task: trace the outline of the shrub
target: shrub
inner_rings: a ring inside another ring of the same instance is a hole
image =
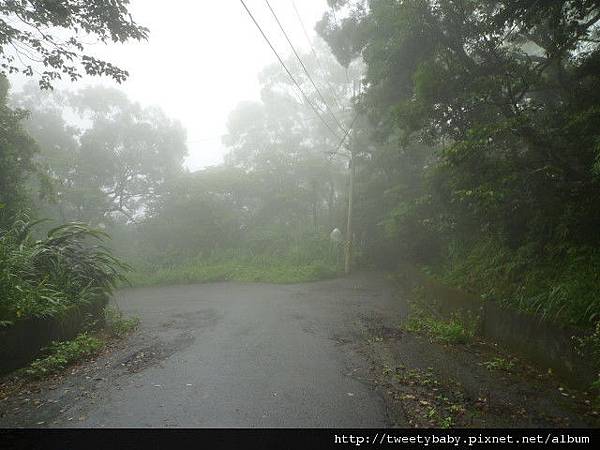
[[[26,217],[14,221],[11,227],[0,231],[0,325],[7,326],[22,318],[33,317],[47,317],[59,315],[70,308],[98,301],[104,301],[111,293],[117,282],[126,280],[121,273],[129,268],[117,259],[102,245],[102,241],[109,238],[105,233],[90,228],[85,224],[71,223],[60,226],[49,231],[45,239],[34,240],[31,235],[32,228],[41,221],[31,221]]]
[[[126,335],[137,328],[139,324],[139,318],[135,317],[126,318],[118,308],[111,306],[107,306],[104,310],[104,314],[106,329],[115,337],[122,337]]]
[[[68,366],[85,358],[95,355],[103,348],[104,344],[102,341],[85,333],[79,335],[74,339],[70,341],[58,342],[52,342],[44,351],[44,356],[33,361],[24,371],[27,376],[37,379],[56,373],[63,370]]]
[[[586,327],[593,327],[600,318],[600,297],[597,293],[600,289],[600,251],[594,248],[572,247],[565,245],[548,245],[541,249],[535,244],[526,244],[514,250],[498,241],[490,239],[454,252],[449,258],[445,267],[439,269],[441,278],[452,285],[480,294],[483,298],[496,299],[499,303],[561,323]]]

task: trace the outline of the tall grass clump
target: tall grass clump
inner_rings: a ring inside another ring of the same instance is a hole
[[[533,243],[512,250],[496,240],[488,240],[457,252],[443,269],[438,271],[442,279],[458,287],[463,288],[500,303],[559,323],[589,328],[593,327],[600,319],[600,251],[594,248],[559,246],[547,246],[541,249]]]
[[[82,223],[70,223],[51,229],[45,238],[37,240],[32,237],[31,231],[41,221],[32,221],[23,216],[4,229],[0,230],[0,326],[8,326],[21,319],[32,318],[42,318],[58,316],[71,308],[106,300],[118,282],[125,280],[122,274],[128,267],[112,255],[102,244],[109,236],[101,231],[93,229]]]

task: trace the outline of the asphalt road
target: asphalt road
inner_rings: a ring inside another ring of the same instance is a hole
[[[27,382],[16,377],[0,380],[0,427],[384,427],[388,426],[539,427],[598,426],[598,413],[589,394],[566,389],[560,380],[519,360],[490,343],[474,341],[467,345],[447,345],[399,326],[407,312],[406,293],[402,294],[380,273],[360,273],[348,278],[294,285],[276,285],[253,283],[223,283],[123,290],[114,299],[125,313],[141,318],[140,329],[123,340],[111,344],[101,355],[41,382]],[[499,359],[515,361],[512,370],[492,370],[488,364]]]
[[[357,339],[355,321],[364,316],[393,316],[401,313],[398,302],[393,297],[391,286],[379,274],[364,274],[353,278],[294,285],[224,283],[122,290],[115,299],[122,310],[141,319],[141,329],[125,343],[124,347],[97,361],[92,369],[72,380],[67,379],[55,389],[62,405],[60,414],[32,418],[47,426],[124,427],[379,427],[387,425],[384,401],[371,385],[361,380],[367,363],[352,343]],[[65,391],[78,393],[71,399],[64,398]]]

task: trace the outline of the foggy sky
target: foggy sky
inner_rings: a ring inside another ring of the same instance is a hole
[[[257,76],[263,67],[278,62],[238,0],[200,1],[192,0],[131,0],[131,11],[136,22],[151,29],[148,42],[104,45],[98,43],[89,46],[85,51],[114,63],[130,72],[130,78],[121,86],[104,77],[87,77],[74,84],[69,82],[55,83],[56,88],[80,88],[86,85],[101,84],[115,86],[125,91],[130,98],[146,106],[158,104],[172,119],[178,119],[187,130],[189,155],[185,165],[192,170],[222,162],[224,150],[221,143],[221,135],[225,133],[227,116],[239,101],[258,99],[260,94]],[[247,4],[281,55],[286,57],[290,52],[289,47],[263,0],[247,0]],[[269,0],[297,49],[307,51],[308,45],[290,0]],[[314,25],[327,8],[326,0],[294,0],[310,36],[315,37]],[[21,80],[12,83],[18,89]]]

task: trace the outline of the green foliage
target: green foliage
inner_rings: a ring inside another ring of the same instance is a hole
[[[124,316],[121,310],[114,306],[107,306],[104,310],[104,317],[106,329],[110,332],[113,337],[121,338],[133,331],[139,326],[139,318],[135,317],[124,317]]]
[[[492,360],[486,361],[481,364],[489,370],[499,370],[508,372],[512,371],[515,365],[514,360],[509,359],[501,357],[494,357]]]
[[[477,329],[477,318],[471,317],[462,317],[456,314],[446,319],[439,318],[414,304],[412,310],[404,326],[407,331],[425,334],[435,341],[447,344],[466,344],[472,342]]]
[[[107,75],[119,83],[127,78],[128,72],[110,63],[85,53],[86,40],[82,38],[82,31],[102,42],[124,42],[131,39],[144,40],[148,35],[148,30],[136,24],[128,10],[128,0],[102,1],[90,3],[71,0],[37,2],[33,0],[15,1],[1,0],[0,5],[0,75],[8,73],[21,73],[26,76],[39,75],[39,83],[42,88],[51,88],[53,80],[60,79],[66,75],[72,82],[82,77],[82,72],[89,75]]]
[[[51,219],[56,223],[72,221],[89,223],[96,226],[112,227],[117,224],[136,221],[144,211],[152,211],[161,196],[182,172],[182,163],[187,150],[185,146],[185,132],[179,123],[170,119],[157,107],[145,108],[129,100],[124,93],[112,88],[88,87],[75,92],[40,92],[35,85],[29,84],[20,93],[13,95],[12,102],[30,111],[22,125],[36,142],[39,149],[36,160],[38,173],[44,182],[33,179],[26,180],[29,190],[45,192],[44,198],[30,198],[37,214]],[[82,128],[73,122],[84,122],[88,125]]]
[[[71,365],[84,359],[97,354],[105,345],[101,340],[86,333],[82,333],[71,341],[53,342],[44,350],[44,356],[33,361],[28,367],[24,369],[24,374],[30,378],[39,379],[59,372]]]
[[[584,357],[589,358],[593,365],[598,372],[598,378],[592,383],[592,388],[599,392],[600,392],[600,321],[598,321],[592,331],[585,336],[576,340],[580,352]]]
[[[519,308],[563,321],[589,326],[600,318],[597,297],[600,260],[595,250],[600,244],[600,178],[598,174],[600,131],[600,52],[598,3],[572,0],[553,2],[501,0],[490,2],[459,0],[358,1],[337,0],[317,27],[342,64],[360,56],[366,62],[365,91],[357,105],[370,119],[370,126],[362,125],[363,132],[370,132],[372,145],[359,170],[364,201],[357,202],[358,229],[376,237],[370,241],[372,259],[409,260],[422,264],[444,266],[438,271],[462,286]],[[462,249],[460,256],[452,252],[457,241]]]
[[[152,269],[142,272],[135,272],[129,275],[128,279],[132,286],[164,285],[186,283],[197,283],[221,281],[235,281],[281,283],[297,283],[325,279],[334,277],[337,273],[336,269],[326,263],[316,262],[300,264],[279,260],[267,261],[263,258],[243,258],[238,259],[230,259],[219,262],[194,262],[175,267]]]
[[[594,249],[548,246],[541,251],[534,243],[514,250],[496,240],[482,240],[475,245],[468,246],[453,245],[446,266],[441,269],[442,279],[454,285],[477,293],[483,296],[517,308],[559,322],[588,327],[597,322],[600,317],[600,300],[597,295],[600,285],[600,277],[597,269],[600,265],[600,253]]]
[[[0,227],[9,223],[11,217],[21,208],[26,207],[29,201],[25,187],[25,179],[36,171],[34,157],[38,148],[33,140],[24,129],[23,123],[27,116],[27,112],[20,109],[12,109],[7,106],[8,80],[0,73],[0,206]]]
[[[39,222],[32,222],[26,217],[15,221],[10,228],[0,230],[0,320],[5,325],[30,317],[44,317],[57,316],[71,308],[95,302],[104,301],[112,292],[118,281],[125,281],[120,271],[127,270],[126,266],[113,256],[100,242],[109,237],[104,233],[90,228],[83,224],[66,224],[49,231],[45,239],[35,241],[31,236],[31,231]]]

